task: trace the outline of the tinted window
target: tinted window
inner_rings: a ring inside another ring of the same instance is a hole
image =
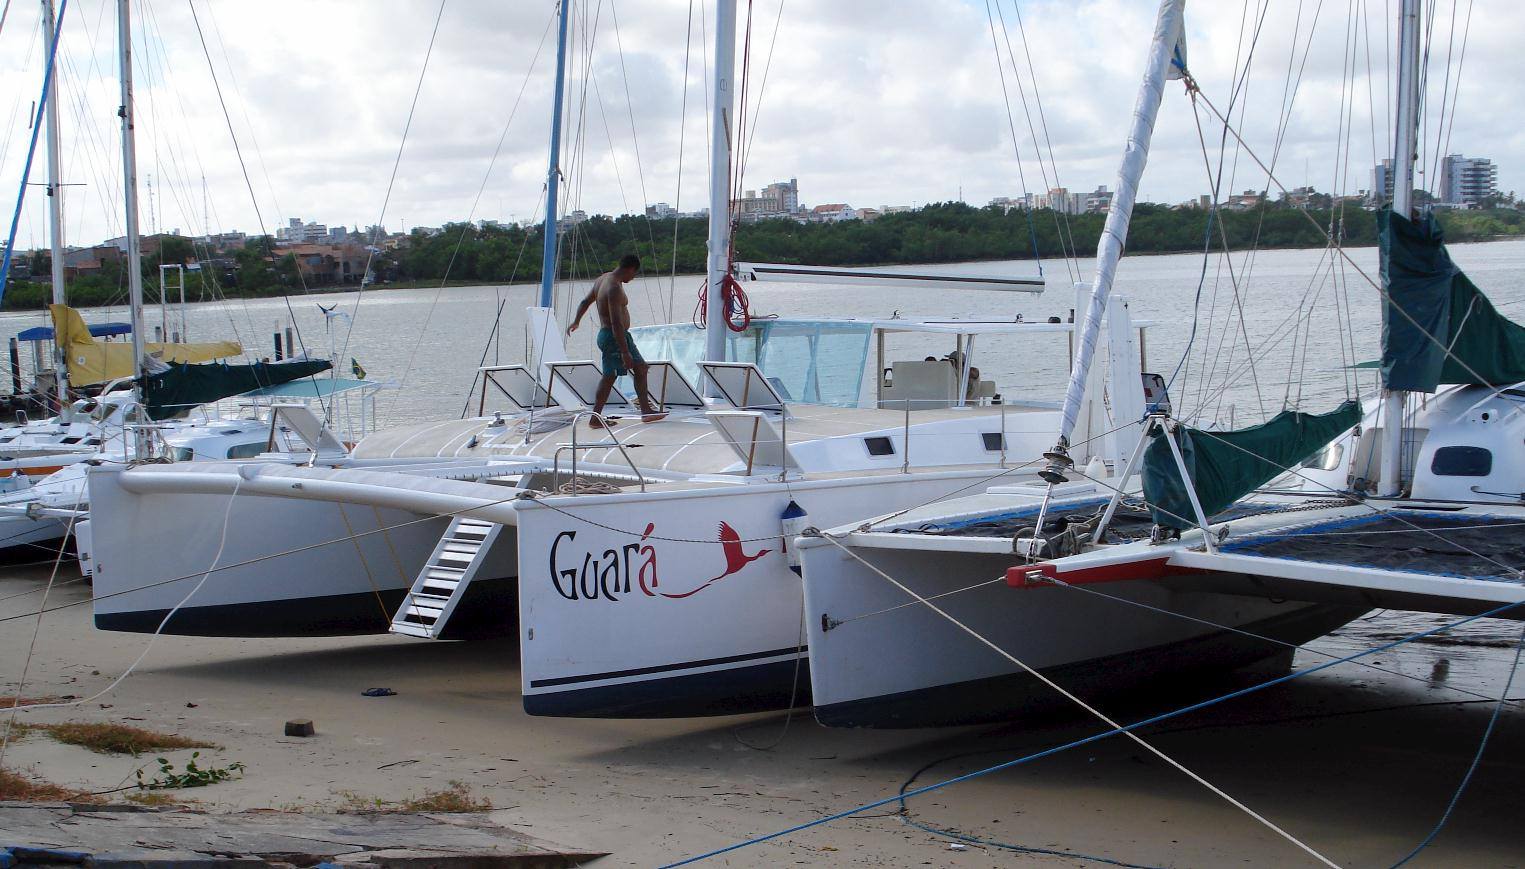
[[[1004,440],[1002,432],[985,432],[980,434],[983,440],[984,449],[993,452],[998,452],[1004,449]]]
[[[261,454],[265,452],[267,443],[264,439],[260,441],[236,445],[229,448],[227,452],[227,458],[232,459],[250,458]]]
[[[889,437],[868,437],[863,439],[870,456],[886,456],[893,455],[895,452],[893,443]]]
[[[1453,446],[1438,448],[1432,460],[1431,472],[1439,476],[1460,476],[1485,477],[1491,473],[1492,458],[1491,451],[1484,448],[1468,446]]]

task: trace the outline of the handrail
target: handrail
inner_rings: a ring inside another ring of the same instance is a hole
[[[629,454],[627,449],[604,416],[591,410],[583,410],[574,413],[571,423],[572,439],[571,444],[559,444],[553,456],[553,470],[552,489],[560,491],[560,464],[562,451],[570,451],[571,480],[573,488],[572,494],[576,494],[577,483],[579,478],[577,468],[578,452],[583,449],[607,448],[612,445],[609,441],[590,444],[578,444],[578,424],[584,416],[596,419],[601,423],[603,430],[610,438],[613,447],[617,449],[637,478],[641,492],[645,492],[647,483],[645,476]]]

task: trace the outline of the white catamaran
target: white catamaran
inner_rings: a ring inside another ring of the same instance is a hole
[[[867,523],[814,533],[801,541],[814,702],[821,722],[847,726],[911,726],[957,723],[1020,715],[1034,700],[1058,697],[1036,674],[1091,702],[1111,692],[1233,669],[1270,658],[1289,666],[1296,648],[1375,607],[1520,618],[1525,597],[1520,538],[1525,472],[1518,444],[1525,433],[1525,329],[1502,317],[1447,256],[1434,215],[1415,211],[1412,197],[1420,68],[1419,2],[1405,0],[1401,10],[1399,96],[1394,152],[1397,176],[1391,209],[1379,212],[1383,309],[1382,373],[1388,398],[1365,418],[1356,400],[1321,415],[1288,410],[1254,428],[1225,432],[1176,420],[1162,393],[1136,421],[1137,446],[1109,475],[1074,471],[1066,424],[1039,486],[1002,488]],[[1180,21],[1181,0],[1164,0],[1119,190],[1132,192]],[[1103,310],[1127,221],[1114,199],[1086,333],[1071,374],[1071,397],[1085,381],[1093,315]]]
[[[733,330],[721,291],[709,294],[708,331],[686,323],[637,330],[666,419],[596,430],[589,425],[598,370],[592,362],[566,359],[550,300],[555,268],[543,269],[541,305],[528,311],[533,350],[525,364],[484,368],[476,417],[417,425],[371,435],[349,455],[317,453],[306,468],[252,461],[90,469],[96,626],[106,629],[250,637],[387,631],[429,638],[508,628],[520,638],[524,703],[532,714],[666,716],[776,708],[804,698],[801,586],[788,538],[807,523],[836,524],[933,501],[1000,479],[1020,481],[1012,466],[1038,459],[1059,419],[1051,405],[973,377],[974,350],[998,341],[1066,340],[1077,326],[1062,322],[875,319],[763,320]],[[725,0],[716,18],[709,287],[720,287],[734,274],[766,280],[774,269],[730,262],[731,114],[735,90],[735,2]],[[1079,415],[1097,434],[1115,427],[1109,415],[1143,413],[1137,324],[1120,303],[1110,317],[1115,362]],[[1042,279],[891,274],[813,268],[810,278],[1037,292]],[[544,263],[556,263],[560,98],[553,113]],[[956,363],[899,357],[894,344],[905,336],[945,338]],[[1076,444],[1079,458],[1129,446],[1099,435]],[[1114,407],[1100,402],[1101,383],[1119,383]],[[558,38],[564,55],[569,3],[562,3]],[[561,95],[564,64],[559,55],[556,92]],[[631,404],[619,393],[611,414]]]

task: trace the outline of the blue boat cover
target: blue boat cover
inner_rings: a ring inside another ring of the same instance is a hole
[[[88,326],[89,332],[92,336],[99,337],[122,335],[131,333],[131,323],[102,323]],[[33,341],[52,340],[54,336],[54,331],[52,327],[40,326],[31,328],[21,331],[17,336],[18,340],[25,341]]]

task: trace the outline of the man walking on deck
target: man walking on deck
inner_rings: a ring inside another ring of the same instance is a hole
[[[579,304],[574,319],[566,331],[569,335],[576,330],[589,306],[595,306],[601,326],[596,342],[602,355],[602,377],[597,389],[590,427],[603,427],[602,412],[617,377],[631,373],[637,393],[637,407],[643,414],[643,422],[654,422],[666,416],[650,398],[647,379],[648,366],[629,333],[630,317],[624,284],[634,279],[639,272],[640,262],[637,256],[632,254],[622,257],[617,268],[596,278],[589,292]]]

